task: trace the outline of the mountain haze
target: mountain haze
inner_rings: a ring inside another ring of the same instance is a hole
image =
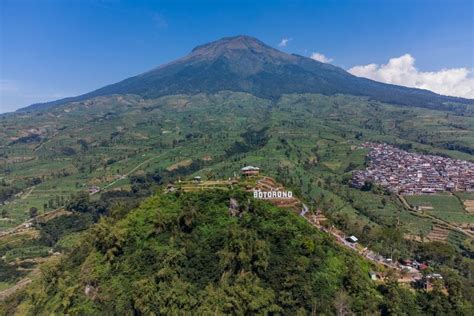
[[[167,95],[180,94],[213,93],[225,90],[250,93],[261,98],[277,99],[284,94],[297,93],[318,93],[326,95],[345,94],[360,96],[367,96],[374,100],[402,105],[448,110],[453,108],[453,103],[459,103],[462,111],[469,104],[474,104],[472,100],[438,95],[430,91],[385,84],[354,76],[339,67],[316,61],[307,57],[282,52],[267,45],[255,38],[241,35],[242,36],[228,37],[196,47],[187,56],[144,73],[104,87],[83,95],[40,104],[35,104],[20,110],[34,110],[63,104],[74,101],[82,101],[93,97],[117,94],[134,94],[146,98],[155,98]]]

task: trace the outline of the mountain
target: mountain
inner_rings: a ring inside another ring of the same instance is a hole
[[[282,94],[299,93],[318,93],[326,95],[345,94],[360,96],[367,96],[374,100],[402,105],[448,110],[453,108],[452,103],[459,103],[462,110],[474,101],[465,99],[438,95],[430,91],[385,84],[354,76],[338,67],[301,56],[282,52],[267,45],[255,38],[241,35],[242,36],[229,37],[196,47],[187,56],[144,73],[104,87],[86,94],[51,102],[31,105],[20,111],[46,108],[74,101],[81,101],[94,97],[115,94],[134,94],[146,98],[155,98],[167,95],[181,94],[212,93],[225,90],[240,92],[247,92],[259,97],[269,99],[278,99]]]

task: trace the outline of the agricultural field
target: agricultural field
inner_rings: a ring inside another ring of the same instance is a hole
[[[454,195],[456,195],[464,205],[464,207],[467,213],[472,214],[474,215],[474,192],[458,192]]]
[[[447,222],[457,224],[469,224],[474,223],[474,215],[469,213],[465,208],[464,202],[455,195],[447,194],[441,194],[439,195],[406,196],[405,198],[411,205],[420,209],[420,210]]]
[[[264,173],[274,177],[297,193],[313,208],[323,210],[329,217],[343,221],[349,220],[376,229],[397,223],[409,234],[426,236],[431,230],[431,220],[411,214],[398,200],[379,192],[364,192],[349,187],[347,182],[352,170],[364,168],[367,149],[360,149],[359,144],[368,141],[381,141],[404,146],[420,152],[438,154],[474,161],[474,156],[468,153],[474,137],[474,118],[441,111],[395,106],[362,98],[342,95],[293,94],[285,95],[278,100],[261,99],[246,93],[222,92],[216,94],[178,95],[146,100],[134,95],[99,97],[86,101],[73,103],[46,111],[15,113],[0,116],[0,192],[2,197],[0,230],[7,230],[18,225],[30,217],[30,208],[36,208],[40,214],[64,207],[76,193],[100,186],[104,192],[132,189],[131,179],[153,173],[171,173],[185,177],[200,175],[206,180],[229,179],[245,164],[258,165]],[[445,220],[471,222],[471,217],[460,206],[459,200],[442,197],[429,212]],[[438,205],[446,202],[449,207],[448,213]],[[458,145],[455,150],[448,146],[453,141]]]

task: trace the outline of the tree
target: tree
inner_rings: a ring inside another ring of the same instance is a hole
[[[178,223],[182,231],[186,232],[190,232],[192,229],[195,223],[198,212],[196,210],[195,206],[191,203],[187,203],[182,211],[181,215],[178,220]]]
[[[454,267],[460,256],[452,245],[443,242],[433,241],[434,242],[425,243],[420,245],[417,251],[417,254],[422,261],[433,261],[438,264],[444,264],[449,266]]]
[[[347,292],[341,289],[336,293],[333,304],[337,315],[340,316],[350,315],[352,313],[350,309],[350,306],[351,302],[350,297]]]
[[[362,191],[371,191],[373,187],[373,186],[372,182],[368,181],[365,181],[363,186],[361,188]]]
[[[38,214],[38,209],[35,207],[31,207],[29,210],[30,219],[31,218],[33,218],[37,216]]]

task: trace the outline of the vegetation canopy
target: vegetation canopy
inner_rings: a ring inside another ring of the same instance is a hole
[[[373,314],[395,309],[404,313],[420,312],[435,300],[440,300],[438,310],[447,312],[451,308],[462,308],[451,304],[443,293],[417,296],[393,282],[379,288],[367,277],[370,268],[366,262],[336,244],[329,236],[317,231],[301,217],[290,211],[278,208],[263,201],[252,199],[248,193],[233,190],[192,193],[155,194],[121,219],[112,216],[103,218],[83,235],[78,247],[69,255],[41,266],[41,277],[27,290],[18,294],[23,299],[19,306],[16,298],[10,298],[2,312],[22,311],[30,315],[69,314],[95,315],[99,314],[140,315],[177,314],[181,313],[208,314],[232,313],[237,315],[271,313],[295,314],[313,312],[331,315],[342,311]],[[232,216],[228,210],[231,197],[237,202],[240,215]]]

